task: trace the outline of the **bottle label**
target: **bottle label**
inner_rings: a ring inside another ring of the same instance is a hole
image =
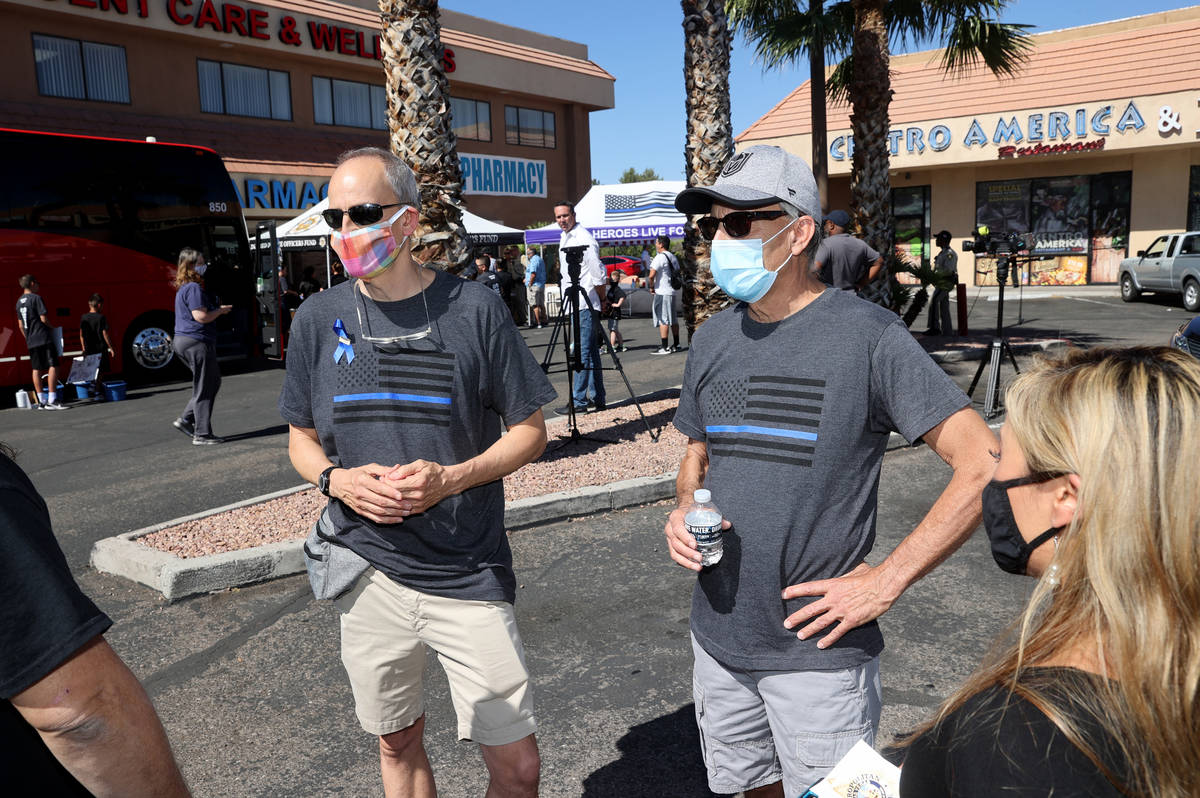
[[[703,548],[714,546],[720,542],[721,527],[721,523],[719,522],[714,525],[705,525],[685,524],[686,528],[693,536],[696,540],[698,547]]]

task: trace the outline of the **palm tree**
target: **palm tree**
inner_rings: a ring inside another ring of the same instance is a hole
[[[685,38],[684,63],[686,98],[685,178],[688,185],[710,185],[715,182],[724,164],[733,152],[729,86],[731,35],[724,8],[724,0],[681,0]],[[693,218],[689,218],[685,226],[682,266],[684,273],[683,306],[689,337],[700,324],[729,303],[729,299],[716,285],[711,275],[709,243],[700,235]]]
[[[797,0],[726,0],[733,26],[756,44],[756,51],[767,67],[778,67],[820,47],[841,60],[828,79],[828,96],[850,100],[851,124],[855,144],[851,182],[852,208],[865,239],[880,252],[892,251],[888,133],[891,96],[889,58],[890,41],[908,44],[937,41],[943,44],[942,69],[949,74],[960,73],[980,61],[996,75],[1015,75],[1032,47],[1023,25],[999,23],[995,18],[1007,4],[1007,0],[937,0],[921,3],[904,0],[844,0],[826,6],[812,1],[807,12],[800,10]],[[820,98],[822,77],[814,68],[811,76],[814,108]],[[819,117],[814,110],[814,148]]]
[[[414,169],[419,187],[422,205],[420,223],[414,243],[414,253],[427,262],[453,266],[463,264],[471,257],[467,234],[462,224],[462,178],[450,116],[447,80],[442,65],[438,0],[379,0],[382,29],[382,59],[385,71],[390,149]]]

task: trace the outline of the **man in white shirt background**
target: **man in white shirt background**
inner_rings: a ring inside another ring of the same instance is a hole
[[[582,296],[575,310],[579,315],[580,341],[574,342],[579,346],[582,369],[575,376],[571,400],[577,412],[597,411],[606,409],[605,393],[597,339],[599,334],[599,314],[605,298],[605,269],[599,258],[597,243],[588,230],[577,222],[574,203],[565,202],[555,205],[555,221],[561,229],[559,248],[560,286],[565,310],[570,311],[570,288],[573,284],[568,268],[565,247],[586,246],[579,272],[579,286]],[[555,408],[560,415],[566,415],[570,408]]]
[[[659,348],[650,354],[657,355],[664,355],[679,351],[679,327],[673,306],[675,291],[671,283],[671,274],[678,274],[679,265],[673,254],[669,252],[670,239],[666,236],[660,236],[655,242],[657,253],[652,262],[646,284],[653,297],[652,309],[653,321],[658,327],[661,343]],[[668,328],[671,332],[673,345],[668,346]]]

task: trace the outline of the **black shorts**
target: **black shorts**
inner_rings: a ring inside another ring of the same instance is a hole
[[[33,370],[44,371],[48,370],[52,366],[57,367],[58,355],[57,348],[53,343],[29,348],[30,363]]]

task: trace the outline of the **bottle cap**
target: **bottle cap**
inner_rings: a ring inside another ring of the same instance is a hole
[[[711,500],[711,492],[706,489],[697,489],[694,493],[693,498],[696,503],[709,503]]]

